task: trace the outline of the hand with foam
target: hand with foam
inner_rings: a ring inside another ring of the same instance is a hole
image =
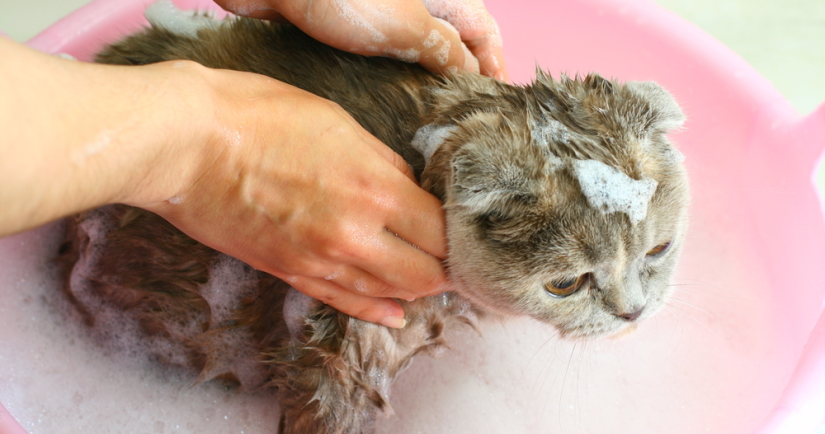
[[[501,39],[498,27],[481,0],[214,0],[223,8],[239,15],[270,20],[288,20],[316,39],[329,45],[346,51],[367,56],[382,55],[420,64],[429,71],[441,73],[459,69],[477,72],[506,81],[507,74],[503,56]]]
[[[439,200],[417,186],[407,162],[365,130],[337,104],[268,77],[239,72],[201,68],[212,96],[202,106],[211,108],[216,117],[198,117],[198,130],[211,131],[205,146],[198,146],[197,178],[166,192],[159,202],[140,190],[126,202],[156,212],[193,238],[282,279],[300,291],[352,316],[391,327],[404,327],[404,310],[391,298],[412,299],[444,291],[446,278],[440,259],[447,254],[443,211]]]

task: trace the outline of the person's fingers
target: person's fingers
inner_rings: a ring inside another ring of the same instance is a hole
[[[412,294],[416,297],[428,296],[444,291],[446,287],[446,275],[441,261],[388,231],[383,231],[376,238],[364,243],[365,247],[358,250],[352,251],[352,265],[359,267],[367,273],[372,275],[391,286]]]
[[[414,185],[403,185],[398,196],[406,199],[405,206],[396,206],[389,209],[386,219],[386,227],[389,231],[437,258],[446,258],[447,251],[445,217],[441,201],[434,196]]]
[[[493,77],[504,82],[509,82],[509,77],[507,71],[502,47],[500,43],[497,43],[489,37],[481,37],[483,38],[472,40],[465,40],[464,42],[468,47],[478,61],[481,74]]]
[[[337,270],[329,273],[323,278],[357,294],[373,297],[384,298],[395,298],[404,299],[409,301],[422,296],[420,294],[413,293],[406,290],[394,287],[359,268],[351,266],[338,266]]]
[[[346,314],[366,321],[384,325],[393,328],[403,328],[406,323],[403,310],[397,302],[388,298],[376,298],[351,292],[331,281],[326,279],[301,276],[286,276],[285,280],[295,288],[305,294],[331,306],[336,309]]]
[[[427,16],[424,22],[424,39],[418,42],[420,51],[418,62],[424,68],[435,73],[445,73],[460,70],[465,70],[478,73],[475,62],[465,56],[470,53],[465,49],[459,35],[454,28],[442,20]]]
[[[494,19],[486,9],[482,1],[478,0],[455,1],[449,0],[423,0],[424,5],[431,15],[447,21],[459,32],[460,38],[478,60],[481,73],[504,81],[508,80],[506,68],[503,55],[501,38],[499,29]]]
[[[220,7],[228,12],[241,16],[262,19],[280,21],[284,19],[279,13],[272,8],[268,1],[264,0],[214,0]]]

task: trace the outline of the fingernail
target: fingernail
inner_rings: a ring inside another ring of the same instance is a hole
[[[406,323],[406,319],[392,316],[384,317],[379,323],[390,328],[400,329],[405,327]]]

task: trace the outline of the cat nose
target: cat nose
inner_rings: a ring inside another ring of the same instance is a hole
[[[644,310],[644,307],[642,307],[632,312],[626,313],[621,313],[617,314],[617,316],[627,321],[632,322],[636,320],[640,317]]]

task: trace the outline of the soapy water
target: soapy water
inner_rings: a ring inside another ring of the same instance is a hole
[[[454,125],[442,125],[428,124],[418,129],[415,134],[411,142],[412,147],[422,154],[425,160],[425,164],[429,164],[429,162],[434,153],[439,149],[446,139],[456,131],[458,127]]]
[[[635,180],[617,169],[595,160],[575,160],[572,165],[573,171],[590,206],[605,213],[622,212],[626,214],[634,225],[644,219],[647,213],[648,205],[657,187],[657,181],[650,179]]]
[[[198,336],[203,331],[202,326],[207,323],[209,359],[203,372],[199,373],[199,380],[208,380],[227,371],[234,372],[242,386],[251,387],[263,383],[263,373],[257,362],[257,352],[250,332],[241,328],[224,327],[232,318],[232,313],[240,306],[241,300],[253,294],[258,284],[257,272],[237,259],[221,254],[209,268],[209,281],[200,288],[200,293],[209,306],[209,313],[191,312],[187,315],[182,313],[179,321],[164,323],[171,336]],[[104,352],[133,360],[160,360],[169,365],[188,366],[188,348],[177,339],[168,339],[162,335],[145,335],[139,325],[139,320],[130,313],[101,299],[90,286],[88,276],[94,276],[101,249],[96,247],[107,235],[112,226],[108,221],[106,211],[93,211],[80,225],[89,236],[89,247],[86,254],[75,264],[71,272],[72,295],[90,311],[94,313],[95,326],[88,331],[94,341],[103,347]],[[80,322],[80,318],[74,318],[74,322]]]
[[[58,224],[0,240],[0,262],[4,271],[0,278],[0,401],[30,434],[90,433],[271,433],[280,420],[277,399],[272,392],[240,393],[228,391],[215,382],[195,384],[195,374],[161,366],[148,360],[147,353],[155,343],[137,342],[134,324],[119,317],[104,318],[107,322],[106,341],[91,335],[59,290],[59,274],[49,259],[54,258],[62,236],[62,225]],[[107,228],[101,225],[97,228],[102,232]]]
[[[479,323],[480,335],[468,327],[447,330],[450,348],[438,360],[420,356],[391,387],[392,417],[378,416],[376,434],[390,434],[487,432],[491,433],[610,432],[611,421],[623,414],[638,414],[639,432],[670,432],[644,414],[705,415],[725,406],[764,371],[755,367],[773,365],[765,360],[765,347],[753,344],[771,332],[746,312],[759,311],[759,305],[750,305],[729,312],[731,322],[748,325],[737,341],[746,346],[731,350],[727,330],[711,333],[703,324],[718,317],[705,317],[702,311],[692,312],[693,319],[669,310],[649,320],[640,330],[623,339],[583,343],[559,340],[548,326],[522,317],[495,324]],[[276,432],[280,415],[276,396],[271,392],[243,393],[226,390],[217,382],[195,384],[195,375],[147,362],[145,355],[101,347],[71,315],[71,308],[60,296],[58,276],[47,260],[54,257],[62,236],[58,225],[0,239],[0,381],[0,401],[30,434],[141,433],[255,434]],[[748,291],[765,286],[761,273],[721,275],[725,287],[738,291],[735,299],[755,301]],[[715,253],[728,252],[731,244],[714,239],[727,236],[710,233],[701,243],[703,253],[712,248],[708,261],[731,262],[731,257]],[[736,384],[694,380],[713,376],[721,366]],[[700,432],[706,427],[701,417],[676,430],[681,433]],[[736,420],[746,420],[758,411],[751,405],[729,409],[743,415]],[[628,388],[626,384],[642,384],[655,381],[654,386]],[[719,432],[741,432],[733,426],[723,426]],[[726,357],[719,363],[705,363],[719,354]],[[668,399],[649,401],[649,396],[664,396]],[[304,308],[297,306],[293,316],[297,317]],[[681,402],[675,411],[669,402]]]

